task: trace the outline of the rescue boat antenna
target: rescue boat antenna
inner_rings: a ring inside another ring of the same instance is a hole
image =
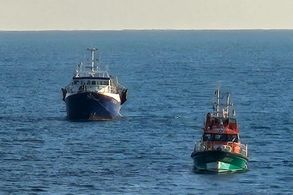
[[[216,116],[218,117],[219,116],[220,108],[220,92],[219,87],[216,91],[217,99],[216,112]]]
[[[99,50],[95,48],[88,48],[87,50],[91,52],[91,71],[94,72],[95,68],[95,60],[96,62],[95,55],[95,51]]]
[[[229,115],[229,106],[231,106],[230,97],[230,93],[228,93],[227,96],[226,108],[227,110],[227,115]]]

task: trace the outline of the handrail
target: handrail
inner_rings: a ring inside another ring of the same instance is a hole
[[[195,152],[210,151],[222,150],[227,151],[234,153],[240,154],[247,157],[248,153],[247,146],[247,144],[242,144],[235,142],[227,142],[227,144],[210,144],[200,141],[198,141],[195,146],[194,150]]]

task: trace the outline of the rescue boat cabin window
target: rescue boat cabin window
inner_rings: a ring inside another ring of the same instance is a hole
[[[234,141],[232,142],[238,142],[238,135],[236,134],[215,134],[205,133],[203,136],[203,141],[217,141],[230,142]]]
[[[204,134],[203,137],[203,141],[211,141],[212,139],[212,135],[210,134]]]

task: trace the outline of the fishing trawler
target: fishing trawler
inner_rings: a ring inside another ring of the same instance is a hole
[[[236,114],[229,93],[226,94],[226,96],[221,96],[219,88],[215,92],[215,100],[212,113],[207,113],[202,135],[201,140],[196,143],[194,150],[191,155],[194,161],[194,170],[200,172],[204,171],[211,172],[221,173],[222,172],[227,172],[246,171],[248,168],[248,156],[247,145],[241,143],[239,136],[239,128],[236,119]]]
[[[118,79],[110,75],[107,71],[101,70],[95,56],[96,48],[87,48],[91,53],[91,57],[90,64],[83,65],[81,62],[77,67],[75,73],[71,82],[64,88],[62,88],[63,95],[63,99],[66,104],[67,117],[71,120],[103,120],[112,119],[116,118],[120,116],[120,110],[121,106],[127,99],[127,89],[118,83]]]

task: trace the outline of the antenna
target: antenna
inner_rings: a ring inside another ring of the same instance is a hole
[[[81,69],[83,65],[83,64],[81,61],[80,64],[77,65],[76,70],[76,77],[79,77],[80,71],[81,73]]]
[[[216,113],[217,116],[219,116],[220,108],[220,91],[219,87],[216,91],[217,99]]]
[[[228,93],[227,96],[226,109],[228,117],[230,115],[230,111],[229,113],[231,106],[230,93]]]
[[[221,81],[218,81],[217,84],[217,88],[215,92],[216,98],[216,103],[215,101],[216,107],[216,116],[219,117],[220,111],[220,95]]]
[[[95,57],[95,51],[99,50],[95,48],[87,48],[87,50],[91,52],[91,68],[92,72],[94,72],[95,66],[95,60],[96,62]]]

